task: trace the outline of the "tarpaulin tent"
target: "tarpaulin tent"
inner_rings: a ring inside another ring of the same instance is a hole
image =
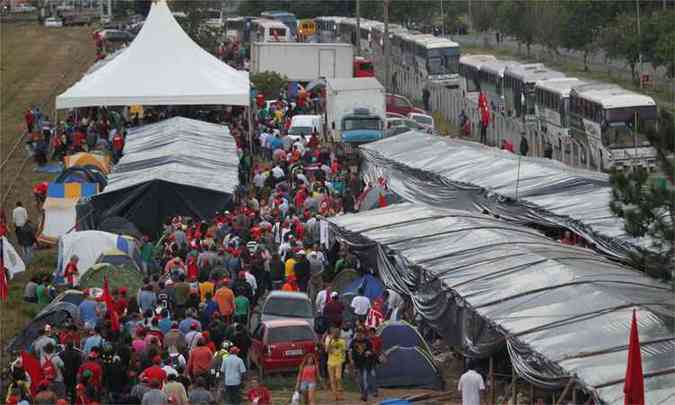
[[[57,109],[97,106],[161,105],[249,105],[250,85],[247,73],[237,71],[198,46],[182,29],[173,16],[165,1],[154,2],[142,29],[127,49],[92,71],[55,99]]]
[[[434,362],[430,354],[417,347],[404,347],[396,346],[385,351],[386,362],[377,366],[377,384],[381,387],[408,387],[438,389],[443,389],[444,383],[440,371]]]
[[[92,197],[97,193],[98,185],[95,183],[49,183],[47,191],[46,199],[43,205],[44,213],[40,223],[38,241],[45,244],[51,245],[55,245],[60,237],[71,231],[75,230],[77,217],[76,210],[76,206],[79,200],[84,197]]]
[[[4,236],[0,236],[1,244],[2,248],[2,252],[0,252],[3,256],[3,265],[8,271],[10,280],[16,274],[24,272],[26,268],[25,264],[22,259],[8,239]]]
[[[382,339],[382,350],[387,350],[395,346],[406,347],[406,348],[419,347],[430,353],[431,351],[427,343],[417,330],[417,329],[410,324],[404,321],[387,321],[379,326],[377,333]]]
[[[382,282],[377,278],[369,274],[367,274],[354,280],[341,292],[344,294],[350,294],[357,295],[360,288],[364,288],[364,295],[371,300],[381,297],[383,293],[385,288]]]
[[[98,189],[101,190],[107,185],[106,175],[93,166],[73,166],[65,169],[58,175],[54,181],[54,183],[98,183]]]
[[[80,279],[79,287],[83,289],[92,288],[103,288],[105,276],[108,278],[110,291],[123,287],[127,288],[127,297],[136,297],[137,292],[143,285],[143,275],[136,266],[118,266],[107,263],[96,263]]]
[[[24,328],[21,333],[12,339],[7,346],[5,350],[8,352],[14,352],[27,349],[34,341],[40,335],[40,331],[47,325],[63,325],[66,321],[77,322],[79,318],[79,306],[68,302],[60,301],[46,307],[32,320]]]
[[[675,370],[672,363],[675,353],[675,299],[669,286],[642,273],[612,261],[591,250],[560,244],[531,229],[499,220],[490,216],[455,210],[446,210],[419,204],[405,203],[364,213],[329,218],[338,238],[377,257],[380,275],[387,285],[409,296],[416,311],[450,343],[472,357],[486,357],[505,347],[517,373],[532,384],[550,389],[561,389],[573,376],[583,389],[610,405],[623,403],[622,391],[632,310],[637,309],[645,379],[646,403],[666,403],[675,396]]]
[[[213,217],[217,211],[227,208],[238,183],[238,160],[236,144],[227,127],[180,117],[176,117],[129,131],[124,150],[124,155],[110,174],[108,186],[91,200],[95,213],[95,222],[100,223],[103,219],[114,216],[126,218],[145,234],[158,235],[165,220],[176,215],[205,219]]]
[[[650,238],[635,239],[626,233],[623,220],[610,212],[611,188],[607,174],[576,169],[549,159],[522,157],[497,149],[466,141],[416,133],[415,136],[403,135],[360,146],[364,156],[364,175],[375,178],[382,176],[387,178],[389,188],[407,201],[428,204],[433,206],[480,212],[486,210],[510,222],[568,229],[583,237],[603,253],[624,261],[637,249],[650,247]]]
[[[111,164],[110,156],[106,154],[96,153],[89,153],[82,152],[71,155],[64,156],[64,166],[67,168],[75,166],[94,166],[104,174],[108,174],[110,172]]]
[[[357,203],[357,207],[359,211],[365,211],[398,203],[402,201],[402,198],[389,189],[378,184],[365,190]]]
[[[98,226],[98,230],[111,233],[130,236],[135,238],[141,240],[143,236],[141,232],[137,229],[135,225],[126,219],[121,217],[106,217]]]
[[[73,255],[77,255],[79,259],[78,267],[81,278],[103,253],[114,248],[124,252],[134,259],[134,260],[140,268],[141,262],[138,241],[130,237],[99,231],[81,231],[69,233],[60,238],[59,243],[58,259],[57,268],[54,274],[56,283],[63,283],[63,272],[68,262]]]

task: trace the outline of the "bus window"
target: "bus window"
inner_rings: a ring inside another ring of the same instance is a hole
[[[270,27],[269,32],[270,37],[275,39],[276,40],[284,40],[286,36],[286,30],[282,28],[271,28]]]

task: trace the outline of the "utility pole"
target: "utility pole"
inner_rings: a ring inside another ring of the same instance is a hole
[[[108,0],[107,4],[107,8],[108,16],[112,21],[112,0]]]
[[[357,56],[361,56],[361,45],[360,40],[361,42],[360,20],[360,0],[356,0],[356,32],[357,30],[356,37],[356,54]]]
[[[444,4],[443,0],[440,0],[441,16],[441,36],[444,37],[445,37],[445,19]]]
[[[640,17],[640,7],[639,0],[636,0],[637,25],[638,43],[638,73],[639,87],[642,88],[642,63],[641,40]]]
[[[391,73],[390,70],[391,60],[390,49],[389,26],[389,0],[384,0],[384,38],[385,76],[385,80],[384,87],[388,92],[390,88],[390,77]]]

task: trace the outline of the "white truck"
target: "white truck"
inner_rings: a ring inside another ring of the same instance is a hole
[[[286,76],[289,81],[308,82],[321,78],[353,78],[353,48],[351,44],[335,43],[304,43],[282,42],[254,42],[251,47],[251,60],[250,70],[251,74],[272,71]]]
[[[332,135],[334,141],[348,143],[357,145],[378,140],[384,138],[384,120],[386,115],[385,88],[374,78],[367,78],[333,79],[328,79],[326,85],[326,123],[328,130]]]

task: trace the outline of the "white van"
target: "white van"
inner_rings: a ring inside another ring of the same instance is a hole
[[[303,137],[308,140],[315,131],[320,139],[323,131],[323,123],[320,115],[297,115],[292,118],[288,133],[289,137],[297,141]]]

